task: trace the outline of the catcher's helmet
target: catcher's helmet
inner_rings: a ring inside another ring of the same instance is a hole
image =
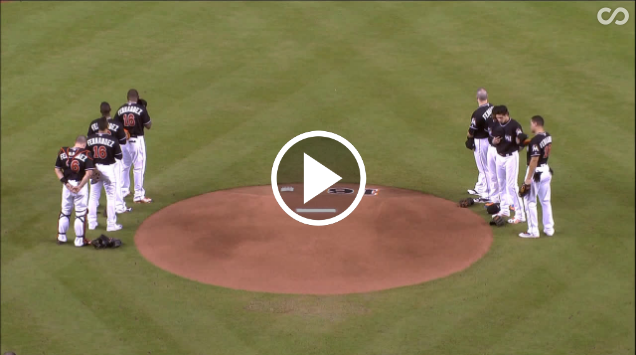
[[[487,213],[492,215],[496,214],[500,212],[500,204],[498,203],[488,203],[484,205],[487,211]]]

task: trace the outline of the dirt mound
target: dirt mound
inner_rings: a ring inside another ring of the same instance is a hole
[[[366,187],[379,189],[377,195],[365,195],[359,206],[350,216],[335,224],[321,227],[303,225],[286,215],[276,203],[270,185],[218,191],[181,201],[159,211],[146,219],[137,231],[135,242],[142,255],[162,269],[195,281],[236,289],[277,293],[306,294],[340,294],[366,292],[416,284],[447,276],[466,268],[483,256],[492,244],[492,231],[482,218],[468,209],[458,208],[453,202],[414,191],[377,186]],[[345,194],[330,194],[326,192],[315,199],[321,208],[342,208],[341,200],[351,198]],[[296,186],[294,192],[280,192],[291,208],[303,208],[300,189]],[[343,189],[351,186],[336,186]]]

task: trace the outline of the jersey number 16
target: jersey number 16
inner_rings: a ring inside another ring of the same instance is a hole
[[[93,157],[96,158],[103,159],[107,158],[107,151],[105,146],[94,146],[93,149]]]
[[[135,118],[133,114],[131,113],[127,114],[123,114],[123,118],[124,126],[128,127],[132,127],[135,126]]]

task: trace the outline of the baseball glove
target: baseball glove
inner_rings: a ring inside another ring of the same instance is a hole
[[[147,102],[147,101],[141,98],[138,99],[138,104],[142,105],[145,109],[146,108],[148,103]]]
[[[474,138],[468,137],[465,143],[467,149],[471,150],[475,150]]]
[[[91,241],[91,245],[96,249],[100,249],[107,248],[108,242],[108,237],[102,234],[100,237]]]
[[[474,199],[472,198],[466,198],[459,201],[459,207],[466,208],[472,206],[474,203]]]
[[[93,245],[95,249],[114,248],[116,248],[122,245],[122,244],[121,240],[113,238],[108,237],[102,234],[100,237],[92,241],[91,240],[91,245]]]
[[[523,197],[529,194],[530,192],[531,186],[530,184],[526,184],[524,183],[521,187],[519,191],[519,196],[522,197]]]
[[[101,181],[101,176],[100,172],[96,169],[94,169],[92,175],[91,174],[91,179],[90,183],[93,184],[95,184]]]
[[[494,215],[491,221],[490,220],[490,225],[494,225],[500,227],[505,225],[505,221],[503,216],[499,215]]]

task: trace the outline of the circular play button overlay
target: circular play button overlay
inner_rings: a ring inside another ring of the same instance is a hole
[[[291,217],[297,221],[307,225],[318,226],[325,226],[333,224],[342,220],[351,214],[359,204],[365,194],[366,174],[364,163],[359,153],[351,143],[339,135],[325,131],[312,131],[298,135],[285,144],[277,155],[272,168],[271,181],[273,192],[276,200],[280,207]],[[293,176],[296,180],[286,179],[279,184],[279,168],[283,159],[289,151],[292,156],[288,160],[293,162],[293,166],[284,168],[287,177]],[[300,142],[312,139],[318,139],[318,143],[304,146]],[[334,150],[340,150],[344,152],[335,153],[323,156],[324,152],[330,152]],[[286,199],[282,197],[281,193],[288,194]],[[346,208],[342,204],[349,204]],[[308,217],[315,216],[315,220]]]

